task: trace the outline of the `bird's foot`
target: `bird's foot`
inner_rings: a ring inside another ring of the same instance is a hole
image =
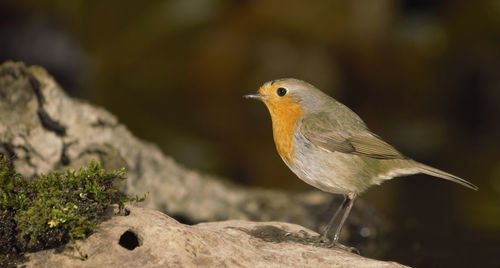
[[[337,242],[335,243],[333,243],[332,247],[335,247],[346,251],[352,253],[356,253],[354,254],[360,255],[360,252],[357,248],[344,245]]]
[[[354,253],[358,255],[360,255],[360,253],[358,249],[357,248],[344,245],[338,242],[333,242],[326,238],[322,236],[320,236],[316,242],[315,241],[314,245],[319,247],[336,248],[352,253]]]

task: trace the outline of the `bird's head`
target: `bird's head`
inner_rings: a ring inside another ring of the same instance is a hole
[[[285,78],[283,79],[279,79],[267,82],[259,88],[258,93],[254,94],[245,95],[245,98],[257,99],[263,101],[266,105],[273,117],[277,114],[286,114],[286,111],[300,111],[301,115],[304,112],[314,112],[318,105],[322,103],[322,100],[326,95],[312,85],[304,81],[292,78]]]

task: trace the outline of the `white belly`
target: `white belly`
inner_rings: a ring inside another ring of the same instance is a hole
[[[299,132],[294,135],[295,153],[294,162],[287,165],[301,180],[323,191],[337,194],[360,193],[372,185],[373,178],[378,177],[371,168],[367,168],[366,159],[355,155],[337,152],[331,152],[316,146],[309,141]]]

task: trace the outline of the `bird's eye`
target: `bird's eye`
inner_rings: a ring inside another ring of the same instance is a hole
[[[287,93],[287,89],[281,87],[277,89],[277,95],[281,97],[285,95]]]

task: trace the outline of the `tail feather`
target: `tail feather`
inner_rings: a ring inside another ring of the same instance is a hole
[[[460,184],[473,190],[478,190],[478,187],[468,181],[449,173],[440,170],[426,165],[422,164],[419,163],[418,169],[419,167],[420,172],[431,176],[437,177],[451,181]]]

